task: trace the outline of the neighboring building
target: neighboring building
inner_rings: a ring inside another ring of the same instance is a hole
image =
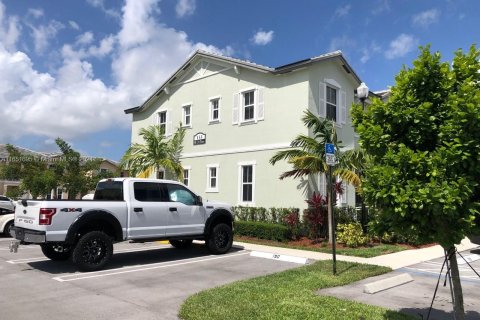
[[[336,122],[337,134],[344,148],[352,148],[357,143],[350,117],[350,107],[354,101],[354,90],[362,83],[340,51],[330,53],[275,68],[271,68],[249,62],[201,51],[197,51],[156,91],[140,106],[124,110],[128,114],[132,114],[132,143],[143,143],[138,130],[150,125],[159,124],[165,128],[166,136],[170,136],[180,123],[187,129],[181,161],[185,169],[185,183],[206,199],[225,201],[234,205],[273,207],[306,207],[305,199],[316,189],[325,194],[325,178],[320,176],[303,179],[279,179],[280,174],[292,168],[287,162],[280,162],[273,166],[268,162],[274,153],[290,147],[290,142],[299,134],[310,134],[300,119],[307,108],[321,117],[332,119]],[[342,205],[355,205],[355,190],[350,186],[338,203]],[[152,177],[165,177],[164,172],[155,172]]]
[[[50,165],[54,165],[63,155],[60,153],[56,153],[38,152],[17,146],[13,146],[24,156],[32,156],[46,162]],[[118,175],[122,177],[128,177],[128,171],[120,170],[120,166],[118,162],[103,158],[98,170],[99,171],[91,174],[96,174],[108,172],[113,173],[114,176]],[[10,190],[19,188],[21,181],[19,180],[4,180],[0,179],[0,195],[5,195]],[[63,188],[59,187],[55,190],[53,190],[45,197],[48,199],[68,199],[68,193]],[[0,144],[0,166],[9,161],[22,161],[22,159],[10,159],[5,144]],[[80,198],[79,194],[76,198]]]

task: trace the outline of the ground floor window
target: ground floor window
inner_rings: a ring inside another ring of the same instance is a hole
[[[241,203],[254,203],[254,191],[255,171],[255,167],[253,163],[246,163],[244,164],[240,164],[240,195],[239,199]]]
[[[184,185],[188,186],[190,181],[189,182],[190,178],[190,169],[185,168],[183,172],[183,179],[184,177],[183,181]]]
[[[219,168],[218,164],[209,164],[211,165],[207,165],[207,192],[218,192],[218,186]]]
[[[165,172],[162,170],[158,171],[157,172],[157,179],[164,179],[165,177]]]

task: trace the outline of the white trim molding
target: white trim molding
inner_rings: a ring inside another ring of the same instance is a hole
[[[222,155],[253,152],[260,151],[274,150],[283,149],[287,149],[291,147],[289,142],[285,142],[287,143],[282,143],[266,145],[262,145],[245,147],[234,148],[228,149],[222,149],[209,151],[189,153],[186,153],[181,156],[180,159],[194,158],[201,157]]]

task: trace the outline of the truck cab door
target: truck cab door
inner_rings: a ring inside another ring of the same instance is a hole
[[[169,203],[168,210],[168,227],[166,231],[166,236],[187,235],[199,235],[203,234],[206,214],[204,206],[198,203],[198,197],[192,192],[180,184],[172,184],[168,183],[166,186],[168,190]]]
[[[142,182],[137,181],[133,183],[133,195],[130,203],[129,214],[128,235],[130,239],[165,237],[168,224],[169,213],[168,209],[169,205],[168,200],[168,196],[166,188],[157,182]]]

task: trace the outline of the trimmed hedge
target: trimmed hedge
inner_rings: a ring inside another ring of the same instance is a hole
[[[283,225],[271,223],[262,222],[244,221],[235,221],[235,234],[245,236],[253,237],[270,240],[280,241],[285,242],[289,240],[291,236],[289,228]]]
[[[232,208],[235,220],[246,221],[253,221],[284,224],[284,217],[292,212],[296,212],[298,214],[300,210],[297,208],[277,208],[273,207],[269,208],[259,207],[250,207],[236,206]]]

